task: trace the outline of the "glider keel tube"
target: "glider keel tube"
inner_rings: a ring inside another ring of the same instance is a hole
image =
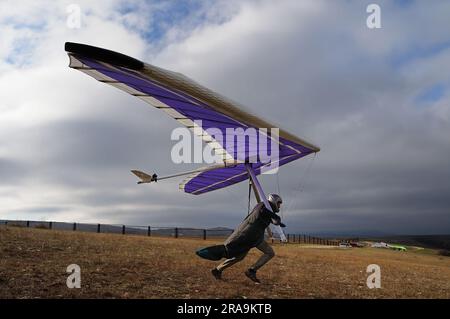
[[[272,209],[267,199],[261,186],[251,165],[252,164],[246,163],[245,165],[249,176],[258,194],[260,199],[264,202],[265,207],[269,210],[272,211]],[[273,226],[277,233],[280,235],[281,241],[286,242],[287,242],[286,236],[285,235],[281,227],[277,225]]]
[[[187,171],[161,177],[156,174],[151,175],[139,170],[132,170],[130,171],[140,179],[139,184],[155,182],[162,180],[169,179],[182,176],[196,174],[213,170],[221,168],[232,167],[236,166],[236,162],[232,161],[233,162],[226,162],[208,166],[199,168],[194,170]]]

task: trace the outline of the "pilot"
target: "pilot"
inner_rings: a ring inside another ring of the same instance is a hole
[[[221,279],[222,272],[227,268],[243,260],[251,249],[255,247],[264,254],[257,260],[255,264],[245,271],[246,276],[256,283],[261,283],[256,275],[257,271],[271,259],[275,256],[274,249],[264,240],[264,233],[266,229],[271,223],[283,227],[285,227],[277,213],[279,213],[282,202],[281,196],[274,194],[270,194],[267,199],[272,209],[272,212],[266,208],[263,202],[258,203],[253,209],[251,213],[246,217],[238,227],[227,239],[224,244],[227,256],[230,257],[215,268],[211,270],[212,275],[217,279]]]

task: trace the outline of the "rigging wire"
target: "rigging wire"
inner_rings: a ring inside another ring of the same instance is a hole
[[[297,201],[299,196],[295,196],[297,192],[303,192],[304,188],[305,184],[306,186],[307,179],[310,175],[309,173],[316,158],[317,153],[314,153],[314,157],[309,161],[308,165],[300,178],[300,180],[298,186],[294,188],[292,192],[294,196],[294,198],[289,204],[285,211],[287,212],[291,210],[290,209],[294,207],[294,205]]]
[[[237,203],[241,208],[241,204],[243,206],[242,209],[242,210],[246,209],[243,207],[247,207],[247,203],[246,200],[243,200],[242,195],[238,195],[234,193],[234,192],[229,189],[229,187],[224,187],[225,190],[235,199],[234,202],[235,203]]]
[[[312,165],[316,158],[317,153],[314,153],[314,157],[310,160],[300,179],[298,186],[293,188],[292,193],[294,195],[298,192],[303,192],[302,183],[304,187],[309,176],[309,172],[311,171]],[[282,209],[280,212],[281,217],[284,219],[284,212],[288,213],[297,201],[299,196],[294,196],[294,198],[289,204],[286,209]],[[249,187],[248,198],[246,202],[247,209],[247,213],[249,216],[251,205],[251,198],[252,186],[249,178]],[[243,203],[242,197],[234,193],[227,187],[223,188],[231,195],[235,198],[237,203]],[[276,174],[277,192],[281,197],[281,191],[279,177],[279,169]]]
[[[249,184],[248,199],[248,213],[247,215],[251,214],[250,213],[251,200],[251,196],[252,186],[250,178],[249,179]]]

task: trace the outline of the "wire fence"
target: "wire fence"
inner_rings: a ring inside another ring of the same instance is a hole
[[[128,235],[136,235],[152,237],[193,238],[201,238],[204,240],[226,238],[233,232],[233,229],[223,228],[210,228],[206,229],[196,228],[174,227],[144,226],[136,226],[116,224],[102,224],[80,223],[74,223],[47,221],[2,220],[0,220],[0,224],[7,226],[18,227],[43,229],[69,231],[75,231],[101,233]],[[287,242],[292,243],[318,245],[339,246],[339,241],[302,234],[286,234]],[[279,242],[279,238],[272,238],[272,243]]]

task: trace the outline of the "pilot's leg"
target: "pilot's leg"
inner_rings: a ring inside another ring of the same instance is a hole
[[[264,253],[256,262],[255,264],[246,271],[245,270],[245,275],[253,281],[260,284],[260,280],[257,278],[256,274],[258,269],[259,269],[275,256],[274,250],[272,248],[267,242],[263,240],[256,248]]]
[[[255,272],[259,269],[269,261],[275,256],[275,253],[272,247],[264,240],[256,247],[256,248],[262,252],[264,253],[256,262],[250,269],[254,270]]]
[[[248,251],[231,258],[227,259],[215,268],[221,272],[227,268],[241,261],[245,258],[248,253]]]
[[[231,266],[243,260],[248,253],[248,251],[231,258],[227,259],[215,268],[212,269],[211,272],[213,276],[217,279],[222,279],[222,271]]]

